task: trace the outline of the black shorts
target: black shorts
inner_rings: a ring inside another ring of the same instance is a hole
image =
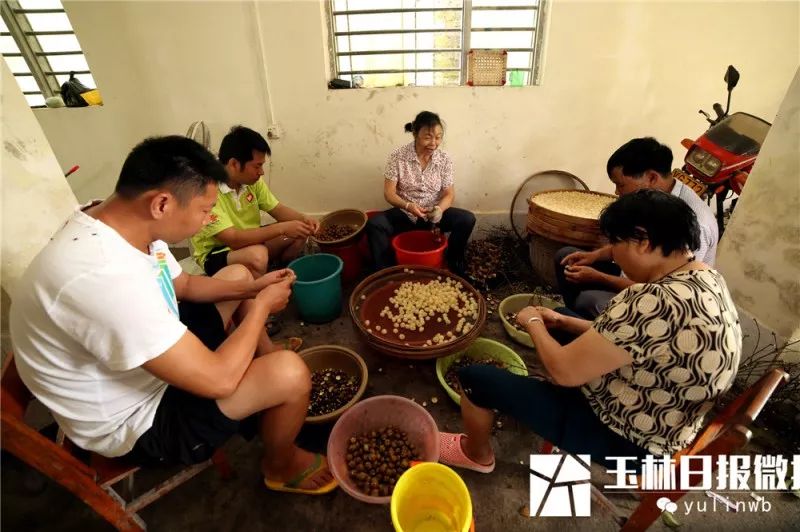
[[[178,306],[180,321],[194,334],[199,338],[208,349],[215,350],[224,342],[227,337],[225,330],[225,325],[215,305],[211,303],[201,303],[179,302]]]
[[[232,436],[238,433],[249,439],[256,435],[258,427],[258,416],[254,415],[240,421],[230,419],[222,413],[214,399],[199,397],[172,386],[168,386],[157,408],[153,424],[136,442],[133,449],[124,457],[135,463],[142,465],[192,464],[205,461]],[[179,303],[180,320],[210,349],[215,350],[226,338],[223,322],[214,304]]]
[[[213,276],[220,270],[228,265],[227,261],[227,257],[230,251],[229,249],[223,250],[222,246],[212,249],[207,256],[204,265],[204,271],[209,276]]]

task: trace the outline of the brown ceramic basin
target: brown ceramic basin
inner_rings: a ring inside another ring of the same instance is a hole
[[[319,240],[314,236],[310,237],[323,248],[326,246],[341,246],[354,242],[359,238],[365,227],[368,219],[366,214],[360,210],[352,209],[343,209],[329,213],[320,220],[320,232],[329,226],[336,225],[351,226],[354,230],[354,232],[343,238],[335,240]]]
[[[323,345],[309,348],[299,352],[300,356],[312,372],[328,369],[340,370],[352,376],[360,378],[360,383],[358,391],[350,401],[338,409],[323,415],[306,417],[306,423],[323,423],[335,420],[347,410],[358,402],[366,389],[368,378],[368,369],[363,359],[355,352],[345,347],[334,345]]]
[[[349,305],[351,317],[356,330],[369,345],[381,352],[398,357],[423,359],[436,358],[448,355],[463,349],[478,337],[486,321],[486,303],[480,293],[465,280],[447,271],[425,266],[406,266],[402,265],[382,270],[370,276],[360,283],[352,292]],[[381,311],[387,306],[391,307],[389,299],[403,282],[428,282],[448,278],[458,281],[466,292],[472,295],[478,303],[478,319],[467,321],[474,325],[467,333],[456,333],[455,329],[458,318],[455,310],[449,311],[450,324],[433,320],[426,322],[424,331],[410,331],[400,328],[397,333],[393,333],[394,325],[388,318],[380,316]],[[440,344],[426,345],[426,341],[431,339],[437,334],[446,335],[449,330],[457,334],[452,341]],[[388,329],[386,334],[378,333],[378,329]],[[403,334],[406,338],[400,339],[398,334]]]

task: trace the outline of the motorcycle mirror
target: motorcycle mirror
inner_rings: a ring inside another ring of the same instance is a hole
[[[727,90],[730,92],[735,88],[738,83],[740,77],[739,73],[733,65],[729,65],[723,80],[727,83]]]

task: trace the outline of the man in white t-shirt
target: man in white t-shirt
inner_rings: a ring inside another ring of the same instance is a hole
[[[203,462],[234,433],[252,436],[259,431],[265,447],[261,468],[268,489],[315,494],[329,491],[337,487],[324,457],[299,448],[293,443],[307,412],[311,383],[308,368],[295,352],[273,348],[263,327],[268,314],[285,308],[295,276],[288,270],[278,270],[255,280],[245,267],[237,264],[220,270],[215,277],[191,276],[182,271],[164,242],[183,241],[206,223],[217,196],[217,185],[227,177],[224,168],[206,149],[190,139],[175,136],[147,139],[133,149],[124,163],[113,196],[77,211],[33,260],[12,295],[11,332],[19,374],[32,393],[48,407],[67,436],[80,447],[110,457],[124,457],[139,464]]]
[[[633,139],[616,150],[607,161],[607,174],[616,187],[615,193],[621,197],[641,189],[653,189],[672,194],[686,202],[696,215],[700,229],[700,247],[692,252],[697,260],[713,268],[719,235],[717,222],[711,209],[696,193],[672,177],[671,172],[673,157],[671,149],[651,137]],[[570,246],[560,249],[555,255],[555,270],[559,291],[564,298],[565,304],[571,313],[586,319],[593,319],[601,313],[616,294],[635,283],[623,275],[617,265],[612,262],[611,246],[607,245],[592,251],[586,251]]]

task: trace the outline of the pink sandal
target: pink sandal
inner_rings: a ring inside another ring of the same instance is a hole
[[[465,434],[460,434],[440,432],[439,438],[440,446],[440,454],[439,461],[447,465],[463,468],[482,473],[491,473],[495,467],[495,460],[493,456],[490,465],[483,465],[476,462],[467,457],[463,451],[461,445],[461,441]]]

